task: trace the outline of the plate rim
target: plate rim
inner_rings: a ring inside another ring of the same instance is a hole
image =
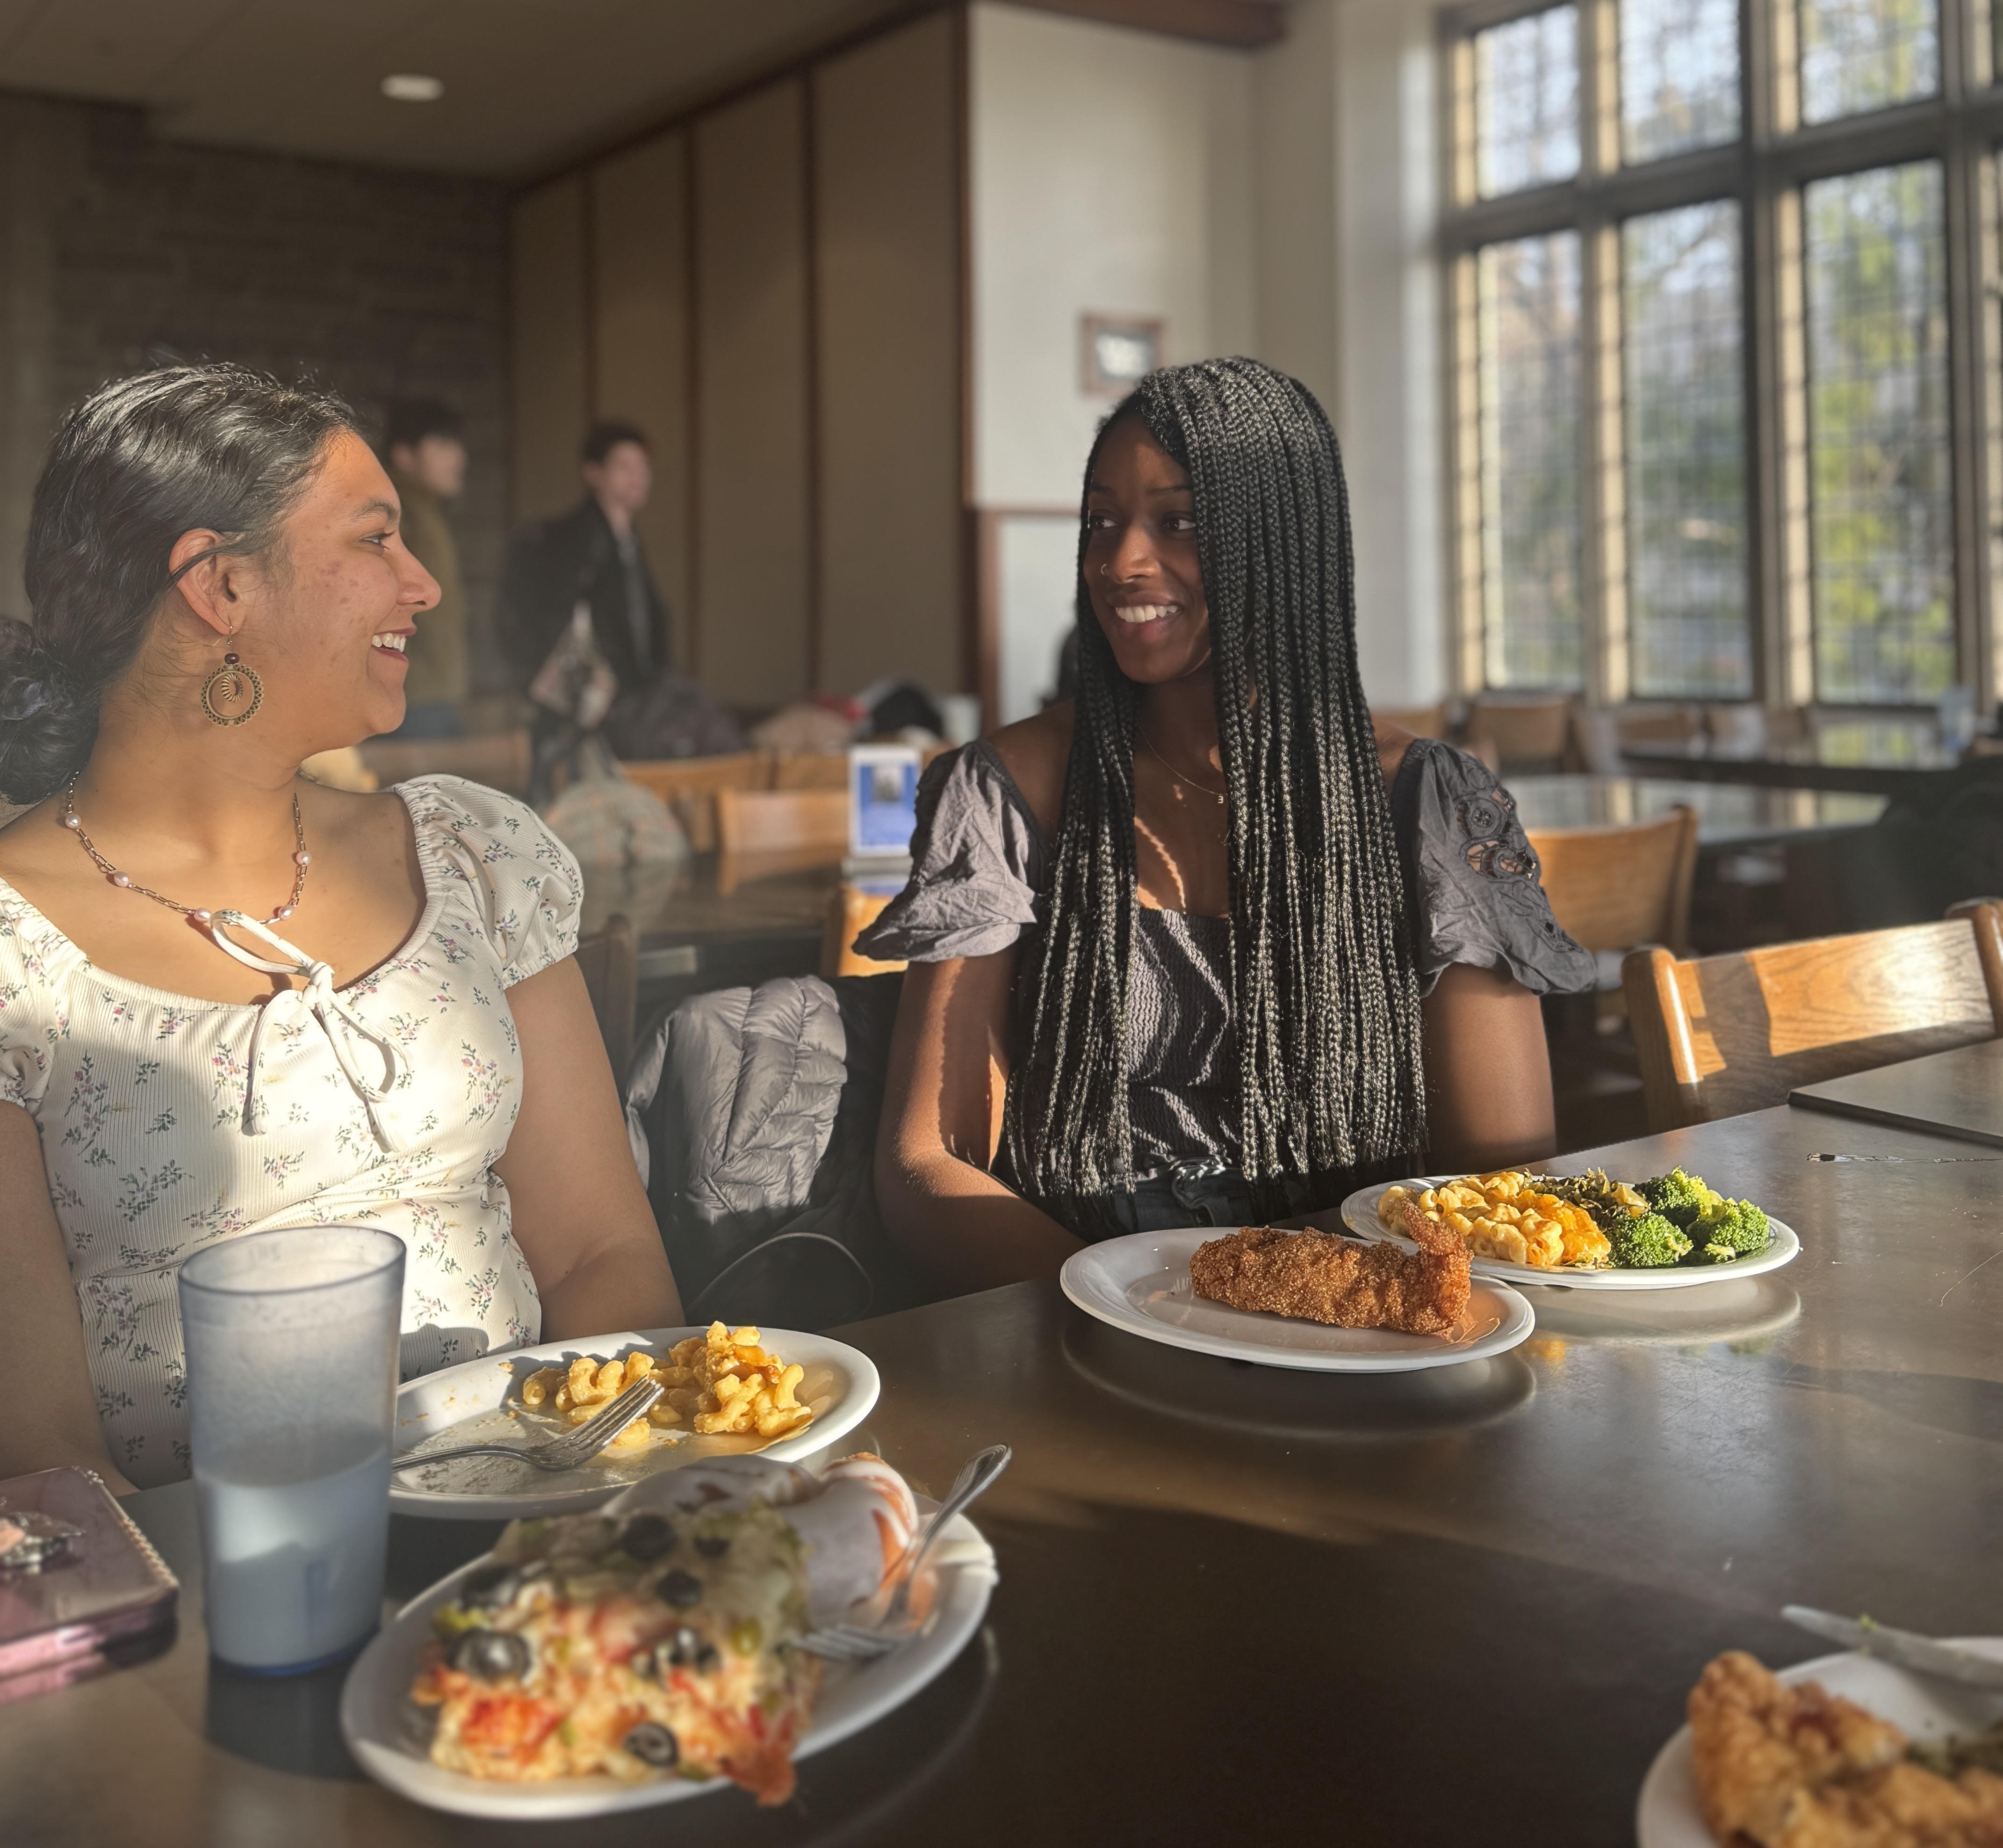
[[[362,1668],[389,1652],[394,1634],[420,1622],[451,1588],[491,1556],[483,1551],[408,1600],[370,1639],[344,1679],[338,1713],[342,1739],[355,1762],[376,1784],[407,1800],[442,1813],[530,1823],[570,1821],[652,1808],[738,1787],[724,1776],[697,1783],[669,1779],[627,1786],[608,1778],[547,1780],[527,1784],[481,1780],[439,1767],[362,1734]],[[895,1711],[921,1693],[956,1661],[984,1622],[999,1573],[991,1544],[964,1514],[944,1530],[949,1543],[973,1542],[985,1550],[981,1557],[950,1562],[940,1570],[950,1582],[942,1588],[939,1625],[918,1639],[904,1679],[889,1685],[827,1727],[810,1727],[793,1754],[795,1762],[844,1741]],[[383,1768],[408,1762],[454,1780],[442,1790],[425,1790]],[[550,1793],[556,1800],[527,1809],[508,1793]],[[440,1796],[461,1796],[461,1802],[439,1801]]]
[[[596,1489],[563,1490],[545,1495],[502,1496],[425,1491],[402,1487],[393,1474],[390,1483],[391,1512],[425,1519],[504,1520],[551,1513],[583,1513],[633,1485],[628,1482],[613,1482],[600,1494]],[[775,1328],[770,1332],[784,1341],[806,1340],[838,1353],[851,1379],[851,1391],[837,1405],[799,1433],[752,1453],[778,1461],[795,1461],[838,1440],[866,1419],[881,1395],[881,1377],[872,1360],[859,1349],[825,1333]],[[547,1348],[573,1348],[581,1353],[598,1342],[657,1346],[705,1332],[705,1325],[626,1330],[494,1351],[400,1383],[395,1396],[400,1408],[406,1393],[444,1380],[455,1372],[537,1356]],[[446,1424],[418,1441],[425,1441],[455,1427]]]
[[[1659,1832],[1673,1818],[1664,1815],[1652,1829],[1651,1808],[1676,1804],[1675,1821],[1684,1819],[1680,1794],[1670,1788],[1680,1777],[1690,1777],[1691,1729],[1687,1720],[1659,1748],[1641,1782],[1635,1801],[1634,1822],[1638,1848],[1677,1848]],[[1893,1669],[1897,1666],[1858,1650],[1837,1650],[1772,1671],[1787,1685],[1827,1672],[1835,1665],[1854,1660],[1870,1661]],[[2003,1660],[2003,1634],[1951,1636],[1941,1640]],[[1687,1812],[1699,1841],[1709,1843],[1712,1837],[1694,1804]]]
[[[1490,1281],[1542,1288],[1580,1289],[1605,1292],[1648,1291],[1692,1287],[1765,1275],[1792,1262],[1802,1250],[1799,1234],[1788,1223],[1769,1213],[1768,1224],[1777,1236],[1764,1251],[1725,1264],[1694,1270],[1680,1266],[1631,1267],[1547,1272],[1496,1258],[1474,1255],[1470,1260],[1473,1274]],[[1384,1227],[1376,1216],[1375,1202],[1391,1185],[1432,1187],[1466,1177],[1461,1174],[1421,1175],[1370,1184],[1354,1191],[1344,1199],[1339,1209],[1344,1225],[1360,1237],[1416,1248]],[[1367,1199],[1368,1211],[1358,1205]]]
[[[1535,1311],[1529,1300],[1504,1280],[1484,1277],[1482,1286],[1497,1293],[1513,1318],[1501,1328],[1463,1348],[1441,1346],[1438,1351],[1421,1350],[1381,1358],[1271,1346],[1232,1337],[1190,1332],[1134,1313],[1124,1301],[1092,1295],[1083,1280],[1112,1251],[1179,1236],[1197,1235],[1204,1241],[1229,1235],[1231,1228],[1192,1226],[1160,1228],[1089,1244],[1067,1258],[1058,1279],[1064,1296],[1079,1310],[1124,1332],[1189,1351],[1299,1370],[1340,1374],[1386,1374],[1423,1370],[1493,1357],[1519,1346],[1535,1329]]]

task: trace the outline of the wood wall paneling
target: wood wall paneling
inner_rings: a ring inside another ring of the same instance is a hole
[[[774,705],[808,691],[809,452],[804,81],[792,79],[700,119],[694,126],[697,525],[698,653],[704,684],[718,698],[746,705]]]
[[[591,376],[594,416],[631,420],[648,434],[654,469],[653,495],[635,523],[655,580],[669,607],[675,657],[684,669],[691,666],[691,460],[687,135],[672,132],[602,163],[591,172],[591,300],[593,350]]]
[[[815,283],[817,406],[820,658],[826,684],[846,691],[892,673],[949,691],[963,681],[959,253],[960,176],[953,21],[941,13],[823,65],[813,74]]]
[[[585,180],[579,175],[551,181],[519,196],[512,206],[510,246],[512,304],[510,358],[512,376],[512,502],[516,520],[548,516],[575,503],[580,492],[577,456],[588,421],[589,328],[588,323]]]

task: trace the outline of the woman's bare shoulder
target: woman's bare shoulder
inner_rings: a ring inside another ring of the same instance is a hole
[[[991,735],[990,741],[1048,838],[1054,838],[1060,820],[1073,729],[1074,703],[1066,700],[1048,707],[1034,716],[1005,727]]]

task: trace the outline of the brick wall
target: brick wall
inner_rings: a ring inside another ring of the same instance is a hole
[[[438,396],[464,416],[471,457],[467,490],[454,510],[474,623],[486,626],[506,530],[505,188],[496,183],[170,143],[155,138],[137,110],[0,94],[0,614],[26,616],[19,569],[29,497],[48,434],[63,408],[111,376],[173,359],[231,359],[290,376],[305,372],[348,396],[373,432],[385,400],[395,394]]]

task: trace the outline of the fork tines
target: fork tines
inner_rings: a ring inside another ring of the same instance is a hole
[[[642,1380],[622,1391],[582,1425],[553,1442],[552,1448],[562,1447],[567,1453],[593,1454],[608,1443],[625,1425],[652,1406],[665,1389],[659,1381]]]

